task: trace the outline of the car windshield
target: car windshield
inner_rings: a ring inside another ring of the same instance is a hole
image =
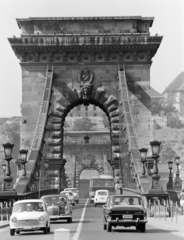
[[[98,192],[98,195],[103,196],[101,195],[105,196],[108,195],[106,191],[102,191]]]
[[[132,205],[142,205],[142,199],[140,197],[136,197],[128,196],[127,197],[121,196],[115,196],[111,197],[110,201],[110,205],[121,205],[125,206]]]
[[[64,202],[62,201],[66,202],[67,201],[66,198],[62,197],[61,199],[61,196],[57,195],[59,196],[52,196],[44,197],[43,200],[46,204],[53,203]]]
[[[20,212],[43,212],[44,210],[44,206],[42,202],[24,202],[20,203],[17,203],[14,205],[13,212],[17,213]]]

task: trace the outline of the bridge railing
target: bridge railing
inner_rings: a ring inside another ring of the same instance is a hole
[[[43,196],[45,195],[54,194],[58,194],[58,189],[46,189],[42,190],[28,193],[21,194],[13,196],[1,196],[0,199],[0,221],[7,221],[9,220],[12,213],[13,204],[15,201],[27,199],[38,199]]]

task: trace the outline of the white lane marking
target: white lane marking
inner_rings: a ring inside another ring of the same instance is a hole
[[[84,218],[86,207],[88,203],[89,198],[88,200],[87,198],[87,200],[84,207],[81,217],[80,221],[77,228],[76,232],[72,239],[73,240],[78,240],[82,227],[82,223]]]

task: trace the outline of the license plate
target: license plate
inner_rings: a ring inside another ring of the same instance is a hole
[[[132,219],[132,215],[123,215],[123,218],[128,219]]]

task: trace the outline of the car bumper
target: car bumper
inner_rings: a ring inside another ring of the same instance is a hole
[[[73,216],[70,214],[66,214],[64,215],[55,215],[57,216],[52,215],[50,216],[50,220],[54,220],[63,219],[71,218]]]
[[[27,226],[10,226],[10,229],[13,229],[19,231],[34,231],[39,230],[45,228],[46,224],[39,224],[41,225]]]
[[[94,201],[95,204],[104,204],[108,201]]]
[[[115,220],[110,219],[106,221],[110,223],[121,224],[126,224],[126,223],[134,225],[143,224],[147,223],[149,221],[145,220],[126,220],[128,219],[121,220],[117,220],[119,219]]]

